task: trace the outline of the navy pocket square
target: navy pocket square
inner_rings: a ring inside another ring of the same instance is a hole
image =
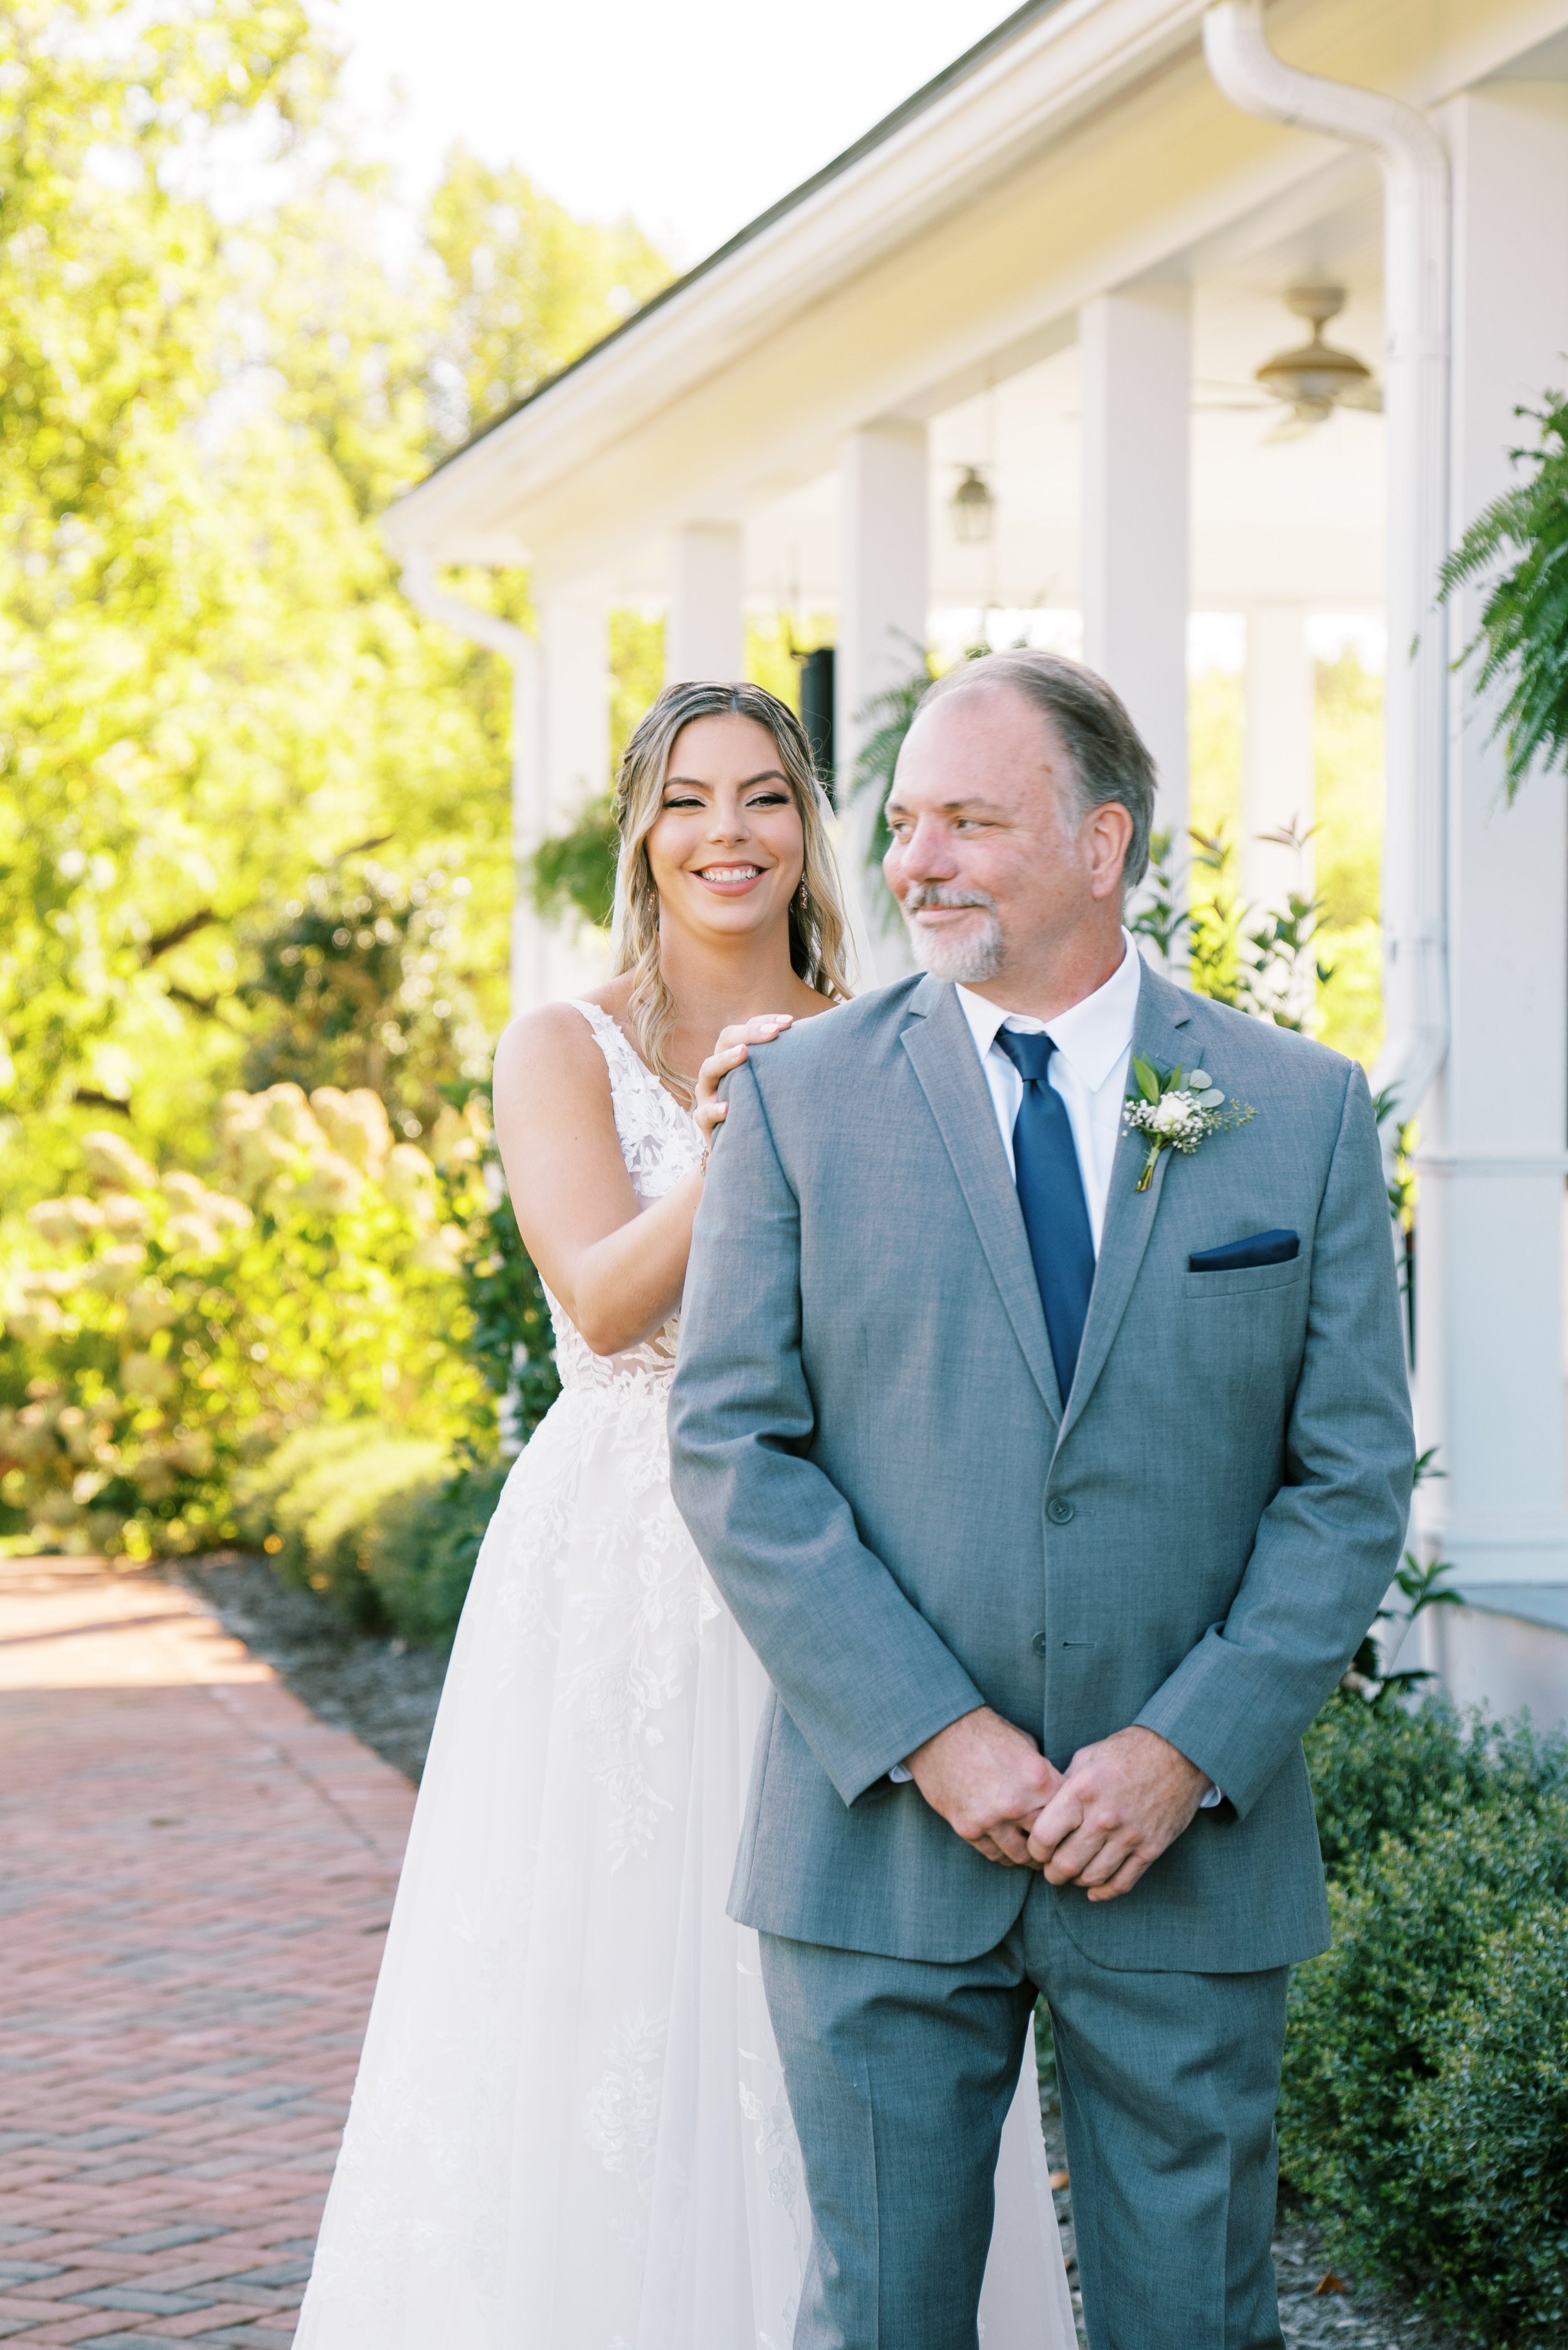
[[[1189,1256],[1189,1270],[1195,1273],[1230,1271],[1266,1266],[1290,1262],[1300,1254],[1299,1236],[1293,1231],[1273,1230]]]

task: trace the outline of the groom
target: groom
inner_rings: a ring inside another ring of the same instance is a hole
[[[983,658],[932,687],[904,744],[888,805],[888,876],[926,974],[801,1025],[736,1072],[697,1228],[670,1417],[674,1491],[700,1548],[778,1692],[760,1737],[732,1914],[760,1929],[764,1981],[805,2166],[815,2230],[795,2350],[973,2350],[999,2141],[1037,1991],[1053,2015],[1086,2323],[1095,2350],[1268,2350],[1281,2342],[1269,2249],[1274,2199],[1273,2127],[1289,1966],[1325,1947],[1327,1913],[1301,1735],[1345,1669],[1388,1584],[1404,1536],[1413,1453],[1393,1255],[1373,1112],[1361,1069],[1312,1043],[1180,991],[1146,970],[1121,926],[1123,890],[1145,871],[1155,784],[1148,755],[1116,695],[1088,670],[1038,652]],[[1138,1067],[1227,1097],[1191,1149],[1159,1149],[1122,1119]]]

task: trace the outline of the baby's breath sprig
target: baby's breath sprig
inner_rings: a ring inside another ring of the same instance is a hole
[[[1147,1154],[1136,1188],[1140,1193],[1148,1189],[1160,1152],[1168,1148],[1190,1156],[1209,1136],[1242,1126],[1256,1115],[1252,1107],[1237,1102],[1226,1109],[1227,1097],[1203,1068],[1162,1070],[1141,1056],[1133,1057],[1132,1073],[1137,1090],[1128,1096],[1123,1108],[1126,1126],[1147,1138]]]

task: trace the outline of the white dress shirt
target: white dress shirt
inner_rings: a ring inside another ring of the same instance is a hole
[[[1012,1135],[1023,1097],[1023,1081],[1014,1064],[994,1043],[1001,1028],[1050,1035],[1056,1047],[1048,1066],[1048,1079],[1066,1106],[1097,1259],[1099,1253],[1113,1165],[1122,1125],[1142,968],[1132,937],[1124,931],[1124,957],[1113,975],[1088,997],[1046,1023],[1030,1015],[1013,1014],[961,984],[956,989],[987,1080],[1010,1170],[1017,1180]],[[1216,1807],[1224,1798],[1211,1783],[1200,1800],[1200,1808]],[[901,1764],[888,1773],[895,1782],[904,1783],[910,1775]]]
[[[1011,1171],[1014,1172],[1012,1131],[1022,1102],[1023,1081],[1013,1063],[993,1040],[1003,1026],[1021,1032],[1049,1034],[1056,1047],[1048,1066],[1048,1081],[1062,1097],[1068,1112],[1096,1256],[1100,1246],[1113,1163],[1122,1124],[1142,965],[1132,939],[1124,931],[1124,956],[1114,974],[1090,995],[1049,1022],[1012,1013],[961,985],[955,989],[974,1040],[993,1103]]]

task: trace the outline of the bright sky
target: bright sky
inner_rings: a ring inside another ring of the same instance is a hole
[[[445,151],[460,137],[492,162],[514,161],[575,213],[605,220],[630,213],[680,266],[690,265],[833,156],[1009,14],[1012,0],[337,0],[331,10],[349,47],[348,92],[377,127],[377,144],[398,161],[406,194],[418,199],[435,180]]]

